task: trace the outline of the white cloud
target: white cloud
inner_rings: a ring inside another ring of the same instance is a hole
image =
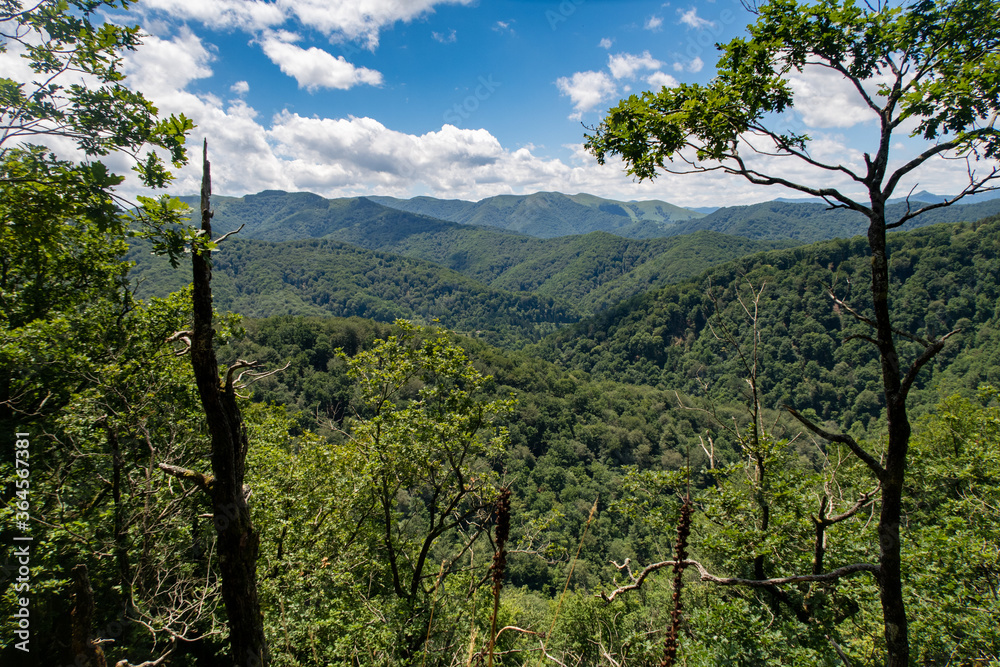
[[[615,79],[629,78],[633,77],[638,70],[643,69],[657,70],[664,64],[651,56],[648,50],[640,56],[624,53],[609,56],[608,68]]]
[[[846,128],[877,118],[876,114],[868,107],[858,92],[850,82],[840,74],[825,68],[808,66],[800,73],[794,72],[787,78],[794,94],[795,108],[807,126],[818,128]]]
[[[688,206],[751,203],[789,194],[786,190],[759,187],[715,173],[696,176],[663,175],[654,181],[637,182],[625,174],[621,162],[613,159],[602,167],[578,145],[565,155],[532,146],[509,148],[486,129],[461,129],[449,124],[417,135],[398,131],[372,118],[310,118],[287,111],[263,118],[245,100],[195,94],[187,89],[195,81],[212,75],[213,50],[185,28],[169,38],[148,37],[139,51],[127,57],[127,83],[147,94],[164,115],[183,112],[199,126],[190,136],[190,146],[197,151],[203,137],[208,137],[215,189],[220,194],[239,195],[269,189],[313,192],[328,197],[380,194],[408,197],[420,194],[473,200],[496,194],[522,194],[540,191],[585,192],[618,199],[660,199]],[[571,98],[577,117],[616,94],[616,80],[607,72],[580,72],[557,82],[560,91]],[[843,136],[812,132],[815,138],[810,151],[818,158],[863,167],[863,159]],[[794,85],[813,85],[816,91],[803,90],[795,111],[804,111],[810,123],[823,120],[821,105],[835,106],[819,93],[836,84],[809,70]],[[846,187],[851,184],[793,161],[755,155],[753,165],[792,177]],[[913,182],[939,192],[956,192],[965,173],[942,159],[913,176]],[[296,77],[302,85],[325,85],[323,77],[302,64],[311,51],[294,45],[295,34],[266,32],[264,39],[290,49],[285,65],[302,67]],[[670,76],[643,63],[654,60],[646,54],[621,59],[624,70],[652,85],[672,84]],[[200,162],[196,159],[178,172],[172,194],[196,194],[200,184]],[[349,81],[363,71],[317,48],[311,58],[328,69],[341,68],[335,81]],[[0,54],[0,71],[11,77],[22,60],[14,53]],[[119,173],[130,174],[128,159],[110,155],[105,161]],[[131,175],[121,193],[130,197],[140,191]],[[249,91],[247,82],[237,82],[229,89],[239,96]]]
[[[370,50],[377,46],[381,30],[399,21],[407,22],[432,12],[435,6],[443,4],[472,4],[476,0],[275,0],[271,2],[260,0],[143,0],[138,9],[148,15],[151,11],[160,12],[175,19],[199,22],[213,28],[234,28],[253,33],[275,28],[294,18],[306,26],[317,30],[332,38],[350,40],[362,40]]]
[[[602,38],[599,43],[599,46],[607,50],[611,48],[613,44],[612,40],[608,38]]]
[[[582,113],[592,109],[614,95],[616,90],[615,85],[609,76],[605,72],[588,71],[575,73],[572,77],[562,77],[557,80],[556,84],[562,94],[570,97],[576,112],[569,117],[572,119],[581,119]]]
[[[282,38],[286,35],[270,34],[263,38],[261,44],[264,52],[271,61],[278,65],[282,72],[295,78],[300,88],[306,88],[311,92],[321,88],[348,89],[356,85],[365,84],[378,86],[382,84],[383,78],[380,72],[351,64],[342,56],[335,56],[321,49],[314,47],[303,49]]]
[[[661,28],[663,23],[663,19],[654,15],[650,17],[644,25],[644,29],[652,31],[657,31]]]
[[[373,49],[378,45],[379,33],[382,29],[399,21],[407,22],[431,12],[437,4],[471,4],[475,0],[277,0],[276,4],[289,16],[294,16],[306,25],[321,31],[330,36],[364,41],[369,48]]]
[[[432,31],[432,36],[434,40],[444,44],[449,43],[453,43],[457,41],[457,32],[455,29],[451,29],[449,33],[445,34],[434,31]]]
[[[214,28],[235,28],[251,32],[263,30],[281,24],[287,20],[287,12],[274,3],[257,0],[145,0],[136,7],[139,12],[148,14],[150,10],[158,10],[174,18],[199,22]]]
[[[672,66],[674,71],[696,73],[701,71],[704,67],[704,61],[699,57],[695,56],[694,58],[688,61],[682,61],[674,62]]]
[[[677,10],[679,17],[679,22],[692,28],[697,29],[703,29],[711,27],[714,25],[711,21],[706,20],[698,16],[696,7],[692,7],[686,11],[679,8]]]
[[[673,77],[663,72],[657,71],[646,77],[646,81],[654,90],[658,90],[663,87],[672,88],[679,85],[677,80]]]
[[[193,80],[209,77],[213,74],[209,64],[214,58],[199,38],[188,27],[183,27],[178,35],[170,39],[162,39],[156,36],[146,36],[143,40],[143,44],[134,52],[127,54],[123,69],[129,86],[142,91],[155,99],[185,88]]]
[[[501,21],[499,20],[494,24],[493,29],[494,31],[500,33],[508,33],[513,35],[515,32],[513,26],[514,21]]]

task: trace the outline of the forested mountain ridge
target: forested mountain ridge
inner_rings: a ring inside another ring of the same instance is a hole
[[[328,199],[306,192],[291,193],[272,190],[242,197],[216,197],[216,223],[221,232],[228,232],[244,224],[243,237],[274,241],[324,237],[334,238],[373,249],[396,251],[393,247],[416,235],[443,234],[458,237],[465,232],[488,244],[504,243],[510,234],[546,239],[602,231],[633,239],[681,236],[700,231],[710,231],[757,240],[780,240],[805,243],[864,234],[866,222],[860,213],[814,202],[777,200],[752,205],[721,207],[706,216],[659,201],[617,202],[583,194],[538,193],[520,196],[504,195],[473,202],[418,197],[406,200],[380,196]],[[1000,198],[974,198],[927,212],[906,224],[904,229],[947,222],[974,221],[1000,212]],[[891,220],[922,204],[917,200],[889,202],[886,214]],[[181,197],[188,205],[196,205],[196,197]],[[928,195],[928,199],[941,200],[940,196]]]
[[[667,235],[680,235],[702,230],[709,230],[754,239],[785,239],[808,243],[834,238],[849,238],[866,232],[867,220],[859,212],[842,209],[831,209],[823,203],[793,202],[776,200],[759,204],[721,208],[701,218],[680,222],[666,230]],[[951,222],[969,222],[1000,213],[1000,198],[966,204],[961,202],[951,206],[927,211],[905,225],[902,229],[913,229],[921,226]],[[886,206],[886,217],[891,220],[900,218],[907,210],[907,203],[897,202]],[[913,200],[909,205],[914,211],[923,204]]]
[[[215,307],[250,317],[264,317],[283,314],[350,317],[357,316],[388,322],[401,318],[428,323],[436,321],[453,330],[482,335],[497,345],[536,338],[580,317],[566,302],[527,293],[494,289],[458,273],[421,260],[367,250],[329,239],[317,239],[276,243],[232,237],[213,260]],[[172,268],[164,259],[150,256],[143,246],[137,246],[129,256],[138,262],[131,272],[143,296],[158,296],[181,288],[188,280],[186,273]]]
[[[404,229],[419,222],[432,228],[447,223],[512,232],[540,238],[550,238],[604,231],[629,238],[651,238],[666,235],[666,230],[680,221],[701,217],[701,214],[661,201],[618,202],[584,194],[574,195],[546,192],[529,195],[502,195],[475,202],[418,197],[406,200],[379,196],[328,199],[310,193],[269,190],[242,197],[217,197],[216,207],[219,229],[227,231],[246,222],[246,234],[255,238],[277,241],[326,236],[339,230],[365,224],[370,220],[381,223],[390,222]],[[196,197],[180,197],[191,206],[196,204]]]
[[[631,238],[650,238],[663,235],[675,224],[681,221],[700,218],[702,214],[659,200],[628,202],[609,200],[586,194],[568,195],[555,192],[540,192],[528,195],[500,195],[473,202],[458,200],[441,200],[429,197],[406,199],[372,196],[371,200],[398,209],[465,224],[495,227],[543,238],[590,233],[594,231],[604,231]]]
[[[384,207],[365,198],[327,200],[312,194],[271,191],[241,198],[218,197],[214,219],[220,232],[232,231],[245,224],[237,237],[248,241],[288,242],[280,261],[286,267],[298,261],[313,263],[317,258],[295,259],[310,246],[292,241],[316,238],[341,241],[375,252],[391,253],[436,263],[495,290],[538,293],[539,297],[573,302],[572,310],[579,315],[591,314],[617,301],[671,281],[696,275],[711,265],[749,253],[790,245],[791,241],[755,241],[708,231],[670,238],[630,239],[604,232],[545,239],[484,227],[459,224]],[[180,285],[177,278],[154,286],[170,273],[161,270],[149,275],[147,265],[159,261],[142,253],[132,253],[139,262],[136,272],[153,281],[146,293],[164,294]],[[403,316],[403,312],[382,309],[338,309],[325,313],[341,316],[372,316],[372,312],[382,313],[381,319]],[[254,306],[248,313],[263,317],[289,311],[272,303],[270,308]],[[455,325],[462,330],[471,330],[465,325]],[[316,314],[311,306],[304,312]],[[451,280],[442,276],[438,282]]]
[[[369,243],[370,229],[364,234],[335,233],[338,238],[360,246],[435,262],[498,289],[532,292],[558,299],[571,299],[580,314],[593,313],[624,298],[676,280],[697,275],[709,266],[747,254],[794,244],[788,241],[757,241],[706,231],[677,237],[636,240],[602,232],[546,239],[504,233],[498,234],[486,229],[461,227],[421,231],[384,243]]]
[[[870,298],[860,286],[867,285],[869,268],[863,238],[857,237],[750,255],[706,271],[702,276],[636,296],[547,338],[534,348],[536,353],[567,368],[584,371],[598,378],[664,387],[716,400],[739,393],[741,372],[736,359],[721,352],[706,319],[718,309],[748,337],[748,324],[733,300],[738,287],[762,290],[759,323],[761,334],[761,388],[769,406],[794,405],[814,410],[823,419],[855,415],[866,420],[877,412],[878,377],[870,346],[857,336],[866,334],[865,327],[830,299],[830,290],[862,314]],[[1000,216],[975,222],[934,225],[890,236],[892,286],[897,329],[915,336],[934,337],[958,328],[960,332],[920,377],[915,393],[974,388],[981,383],[1000,383]],[[917,349],[902,345],[902,351],[911,359]]]

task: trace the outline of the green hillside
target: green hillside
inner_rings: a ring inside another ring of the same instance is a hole
[[[738,291],[746,301],[748,285],[763,289],[760,310],[762,385],[769,407],[787,404],[814,410],[822,420],[839,416],[862,426],[877,412],[880,381],[870,345],[856,336],[867,335],[867,328],[831,301],[826,286],[860,312],[865,313],[869,268],[864,238],[857,237],[748,256],[709,270],[698,278],[640,295],[549,337],[534,349],[540,356],[603,379],[656,386],[724,402],[739,394],[743,373],[735,356],[726,352],[707,321],[718,311],[746,338],[751,334],[736,298]],[[984,382],[1000,383],[1000,216],[978,222],[930,226],[893,235],[890,240],[895,322],[898,329],[918,336],[940,336],[955,328],[962,331],[921,375],[915,400],[935,401],[938,392],[973,388]],[[900,350],[912,359],[917,347],[904,341]]]
[[[520,351],[499,350],[467,337],[454,336],[480,370],[492,376],[491,396],[516,396],[518,405],[504,423],[511,440],[502,470],[511,484],[519,548],[509,555],[506,593],[530,611],[552,603],[566,581],[567,562],[578,553],[572,583],[581,590],[567,598],[565,629],[589,638],[592,617],[613,613],[609,628],[660,609],[671,592],[666,574],[652,575],[642,593],[608,606],[594,596],[623,577],[614,564],[631,558],[637,567],[669,557],[676,521],[677,496],[684,494],[687,468],[701,499],[691,547],[697,558],[707,559],[738,533],[728,527],[748,515],[746,503],[716,505],[715,489],[746,478],[735,436],[725,425],[746,425],[744,370],[718,337],[725,321],[746,345],[752,333],[735,295],[763,287],[760,316],[762,387],[768,408],[786,402],[820,421],[836,418],[869,447],[878,447],[881,414],[878,367],[866,342],[853,338],[865,328],[828,299],[826,285],[864,313],[866,298],[864,240],[855,238],[757,254],[713,268],[701,277],[641,295]],[[926,506],[938,487],[962,479],[960,500],[996,489],[997,475],[969,462],[968,442],[996,457],[996,403],[987,411],[974,400],[953,399],[935,409],[944,396],[958,391],[972,398],[981,382],[1000,383],[1000,217],[975,223],[931,226],[892,237],[896,327],[922,335],[938,335],[955,326],[963,329],[925,373],[912,398],[915,413],[913,483],[918,486],[908,515],[931,511]],[[299,413],[302,425],[336,436],[350,411],[353,389],[336,347],[353,356],[397,330],[369,321],[287,317],[247,322],[248,336],[222,351],[229,358],[265,359],[270,366],[289,359],[293,367],[254,386],[256,400],[286,405]],[[819,446],[778,411],[767,410],[768,428],[781,438],[780,458],[772,467],[781,485],[796,471],[809,480],[838,450]],[[817,501],[807,488],[782,485],[771,504],[784,530],[811,534]],[[828,555],[851,563],[873,543],[866,510],[851,534],[837,533]],[[836,488],[848,504],[871,484],[842,463]],[[746,620],[727,611],[697,620],[722,636]],[[691,607],[701,612],[719,593],[691,581]],[[974,504],[969,516],[979,513],[995,535],[997,513]],[[987,594],[983,609],[969,615],[989,616],[997,601]],[[928,538],[911,522],[908,537],[915,545]],[[852,601],[844,606],[851,620],[863,615]],[[811,552],[792,551],[790,557],[808,564]],[[600,499],[597,517],[587,523],[594,497]],[[995,556],[988,556],[985,573],[996,573]],[[845,586],[837,595],[865,597]],[[798,625],[784,631],[797,637]],[[775,644],[787,648],[779,632]]]
[[[425,197],[404,200],[388,197],[369,197],[373,201],[399,209],[460,223],[496,227],[543,238],[590,233],[594,231],[605,231],[631,238],[650,238],[664,235],[668,229],[680,221],[702,217],[697,213],[662,201],[624,202],[608,200],[588,194],[568,195],[552,192],[540,192],[529,195],[499,195],[476,202],[464,202],[456,200],[441,200]]]
[[[447,328],[479,336],[496,344],[510,344],[536,338],[580,317],[569,305],[551,298],[494,289],[458,273],[424,261],[370,251],[332,240],[313,240],[276,243],[232,237],[213,258],[213,289],[216,308],[250,317],[265,317],[283,314],[350,317],[357,316],[388,322],[401,318],[426,323],[437,321]],[[137,264],[130,276],[140,284],[139,296],[160,296],[179,289],[189,282],[188,272],[172,269],[166,259],[154,257],[137,246],[129,255]]]
[[[571,299],[581,313],[593,313],[617,301],[670,282],[697,275],[708,267],[747,254],[790,245],[790,242],[756,241],[710,232],[701,232],[684,236],[643,240],[629,239],[604,232],[593,232],[588,235],[541,239],[521,235],[498,233],[482,228],[432,228],[384,245],[341,231],[332,236],[363,246],[435,262],[499,289],[533,292],[554,298]]]
[[[701,230],[708,230],[755,239],[788,239],[809,243],[834,238],[849,238],[866,232],[867,222],[859,212],[842,209],[831,209],[824,204],[780,201],[772,201],[753,205],[721,208],[702,218],[679,223],[665,232],[671,235],[682,235]],[[950,222],[969,222],[1000,213],[1000,198],[968,204],[959,204],[929,211],[904,225],[903,229]],[[886,206],[887,220],[899,219],[907,210],[905,203],[895,203]],[[911,202],[912,209],[919,208],[921,202]]]
[[[788,241],[755,241],[708,232],[668,238],[630,239],[604,232],[544,239],[488,227],[460,224],[382,206],[368,198],[326,200],[313,194],[270,191],[241,198],[219,198],[213,222],[222,233],[245,225],[239,237],[277,242],[311,238],[323,238],[341,241],[374,251],[387,252],[436,263],[496,289],[518,292],[534,292],[549,298],[572,299],[577,313],[590,314],[617,301],[676,280],[695,276],[708,267],[746,254],[791,245]]]

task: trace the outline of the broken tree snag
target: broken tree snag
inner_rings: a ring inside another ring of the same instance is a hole
[[[89,635],[95,608],[92,589],[89,579],[87,567],[83,564],[77,564],[72,571],[74,598],[74,604],[71,614],[71,636],[72,648],[75,658],[75,664],[81,667],[106,667],[106,661],[103,651],[100,646],[91,641]]]
[[[201,202],[201,237],[194,245],[192,254],[193,276],[193,323],[190,352],[193,370],[211,438],[212,480],[209,492],[212,500],[214,524],[217,532],[222,594],[230,629],[231,665],[265,667],[268,661],[256,583],[256,566],[260,537],[252,525],[243,487],[248,440],[232,382],[221,384],[217,358],[214,349],[213,308],[211,285],[211,181],[206,139],[204,148]]]

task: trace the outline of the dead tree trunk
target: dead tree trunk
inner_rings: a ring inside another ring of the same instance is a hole
[[[212,499],[214,522],[217,534],[222,593],[230,630],[231,664],[240,667],[264,667],[268,661],[256,581],[256,566],[260,539],[252,524],[243,486],[248,445],[247,434],[237,402],[232,373],[221,383],[214,346],[213,305],[211,286],[211,251],[208,245],[212,238],[210,201],[211,183],[206,140],[204,149],[201,206],[202,240],[193,248],[193,329],[191,339],[191,357],[196,382],[206,417],[212,445],[212,478],[202,480]]]
[[[107,667],[106,659],[100,646],[90,640],[90,631],[95,610],[92,587],[89,581],[88,570],[85,564],[79,564],[72,569],[72,576],[74,583],[74,604],[71,614],[71,635],[72,649],[75,656],[75,664],[84,667]]]

